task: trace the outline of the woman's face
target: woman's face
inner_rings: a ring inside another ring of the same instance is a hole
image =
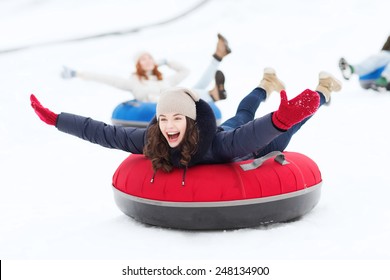
[[[139,63],[143,71],[144,70],[146,72],[151,71],[153,70],[155,66],[155,62],[153,58],[150,54],[146,53],[139,57]]]
[[[185,134],[187,124],[186,117],[183,115],[175,113],[168,113],[160,115],[159,120],[159,127],[161,132],[167,141],[170,147],[173,148],[177,147],[183,139]]]

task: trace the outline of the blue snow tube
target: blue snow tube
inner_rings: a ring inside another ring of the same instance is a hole
[[[385,65],[383,66],[378,68],[371,72],[366,74],[359,77],[359,80],[363,81],[368,80],[375,80],[381,77],[382,72],[383,72],[387,65]]]
[[[155,115],[156,111],[156,103],[148,102],[144,102],[135,100],[131,100],[122,103],[117,106],[114,110],[112,114],[112,123],[116,125],[130,126],[137,127],[146,127]],[[218,125],[220,124],[222,115],[220,109],[216,106],[214,102],[208,102],[213,111],[215,115]]]

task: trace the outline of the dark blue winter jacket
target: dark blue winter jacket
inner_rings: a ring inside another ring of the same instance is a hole
[[[189,165],[190,166],[207,163],[224,163],[234,161],[239,158],[245,157],[250,158],[252,154],[260,150],[278,136],[283,133],[274,127],[271,120],[271,114],[268,114],[233,130],[226,131],[216,125],[214,114],[207,102],[200,100],[196,105],[197,117],[196,121],[199,131],[199,139],[198,148]],[[146,139],[147,128],[140,128],[116,126],[110,125],[77,115],[65,113],[61,113],[58,117],[56,127],[61,131],[78,137],[100,145],[104,147],[118,149],[135,154],[142,154]],[[178,149],[173,148],[171,151],[171,159],[174,166],[180,167],[180,154]],[[151,122],[157,122],[156,117]]]

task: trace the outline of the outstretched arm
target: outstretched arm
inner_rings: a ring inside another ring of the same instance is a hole
[[[83,72],[77,71],[76,77],[77,77],[81,78],[85,80],[92,81],[104,84],[123,90],[132,92],[134,89],[134,85],[133,80],[129,78],[125,78],[109,75],[91,72]]]
[[[299,122],[304,120],[315,113],[319,107],[320,101],[319,93],[307,89],[293,99],[288,100],[285,90],[281,91],[281,102],[278,110],[249,122],[234,130],[219,133],[213,143],[213,152],[220,161],[227,161],[232,160],[238,157],[243,157],[249,154],[258,152],[265,148],[269,143]]]
[[[31,94],[30,98],[32,107],[41,120],[50,125],[54,125],[61,131],[75,136],[92,143],[98,144],[104,147],[109,148],[117,149],[137,154],[141,154],[143,152],[144,140],[146,129],[144,128],[137,128],[117,126],[109,125],[103,122],[93,120],[89,118],[67,113],[56,114],[46,108],[44,108],[35,96]]]

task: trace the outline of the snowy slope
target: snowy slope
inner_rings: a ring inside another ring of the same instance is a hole
[[[162,229],[141,224],[122,214],[113,201],[111,186],[112,175],[127,153],[105,149],[61,133],[41,122],[30,107],[29,95],[34,92],[44,105],[56,112],[70,112],[109,122],[112,110],[120,102],[131,98],[130,93],[79,80],[65,81],[58,76],[63,64],[81,70],[92,70],[126,77],[133,69],[133,53],[143,49],[150,50],[158,58],[172,58],[186,64],[193,72],[182,84],[190,87],[208,62],[215,46],[217,33],[221,31],[229,40],[234,52],[220,65],[227,78],[228,99],[219,103],[224,118],[231,117],[240,99],[259,83],[264,67],[273,66],[287,85],[287,93],[291,98],[306,88],[315,88],[319,71],[327,70],[341,78],[337,66],[338,57],[344,56],[351,61],[357,61],[380,49],[389,31],[387,18],[390,2],[375,0],[314,0],[290,1],[213,0],[175,22],[122,36],[115,36],[92,40],[41,46],[16,52],[0,53],[0,160],[1,174],[0,201],[0,258],[11,259],[309,259],[390,259],[390,206],[387,199],[390,194],[388,134],[390,94],[367,91],[360,88],[356,78],[344,83],[342,92],[334,94],[331,105],[322,108],[293,139],[287,150],[305,153],[317,162],[322,172],[324,182],[321,200],[317,207],[300,221],[257,228],[228,231],[198,232]],[[171,18],[194,6],[198,1],[119,0],[103,1],[64,1],[2,0],[0,6],[0,51],[21,46],[57,41],[142,26]],[[259,116],[277,108],[280,98],[275,94],[258,111]]]

